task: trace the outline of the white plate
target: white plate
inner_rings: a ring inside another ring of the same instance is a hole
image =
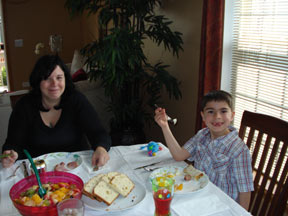
[[[58,152],[54,153],[50,153],[34,158],[37,160],[43,159],[45,161],[46,165],[46,171],[54,171],[55,166],[60,163],[63,162],[65,163],[65,168],[68,169],[68,172],[76,172],[81,167],[83,162],[81,157],[77,154],[72,152]],[[77,161],[78,165],[77,167],[73,169],[69,169],[67,166],[68,163],[73,161]]]
[[[203,175],[199,180],[195,180],[193,179],[189,181],[185,181],[184,179],[185,173],[183,173],[183,167],[171,166],[168,167],[165,167],[155,170],[151,173],[149,179],[151,183],[155,177],[171,175],[175,180],[175,184],[179,185],[183,183],[183,189],[181,190],[177,190],[173,193],[176,194],[183,194],[199,192],[200,191],[206,187],[209,181],[208,177],[204,172]]]
[[[110,206],[107,205],[103,202],[99,202],[96,200],[91,199],[83,194],[82,199],[85,205],[89,208],[95,210],[110,212],[113,212],[125,210],[133,207],[140,203],[145,198],[146,194],[146,189],[141,184],[136,181],[133,180],[135,186],[133,190],[131,192],[126,198],[120,195],[119,196]]]

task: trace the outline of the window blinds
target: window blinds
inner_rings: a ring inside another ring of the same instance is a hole
[[[235,113],[234,127],[239,128],[243,111],[246,110],[271,115],[282,119],[288,121],[288,0],[235,0],[233,22],[232,57],[231,92],[235,101]]]

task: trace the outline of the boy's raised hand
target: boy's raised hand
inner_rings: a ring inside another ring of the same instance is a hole
[[[165,127],[169,127],[168,123],[167,118],[166,112],[164,108],[159,107],[159,109],[158,107],[155,111],[155,114],[154,119],[161,128]]]

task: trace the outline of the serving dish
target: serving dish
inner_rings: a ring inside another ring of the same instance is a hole
[[[28,216],[50,216],[57,215],[57,210],[56,205],[53,205],[45,207],[35,207],[25,206],[14,201],[17,197],[18,199],[21,193],[26,190],[32,186],[37,184],[36,176],[35,175],[31,175],[31,176],[25,178],[19,181],[10,188],[9,194],[10,198],[14,205],[21,215]],[[76,186],[81,192],[76,196],[73,198],[81,199],[82,195],[82,192],[84,184],[81,178],[74,174],[66,172],[56,172],[52,171],[54,172],[48,172],[40,173],[40,178],[42,183],[44,184],[49,182],[54,183],[64,182],[69,183],[75,184]]]

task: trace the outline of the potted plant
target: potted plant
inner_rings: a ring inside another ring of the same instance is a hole
[[[171,99],[181,99],[180,82],[167,71],[168,66],[160,62],[154,65],[150,64],[143,50],[145,39],[150,39],[158,45],[164,45],[164,48],[169,51],[178,58],[179,51],[182,50],[182,46],[183,42],[181,33],[170,29],[171,22],[164,15],[155,15],[154,9],[162,4],[160,0],[67,0],[65,6],[72,17],[83,14],[86,11],[88,15],[95,14],[98,16],[100,36],[97,40],[91,42],[81,49],[81,53],[87,58],[86,62],[90,71],[89,76],[91,80],[95,80],[100,79],[106,95],[111,100],[107,109],[113,113],[113,117],[111,121],[111,130],[112,140],[115,145],[117,139],[119,144],[124,144],[141,143],[145,142],[145,136],[143,132],[144,124],[153,118],[154,112],[150,109],[156,104],[161,104],[161,95],[165,89]]]

